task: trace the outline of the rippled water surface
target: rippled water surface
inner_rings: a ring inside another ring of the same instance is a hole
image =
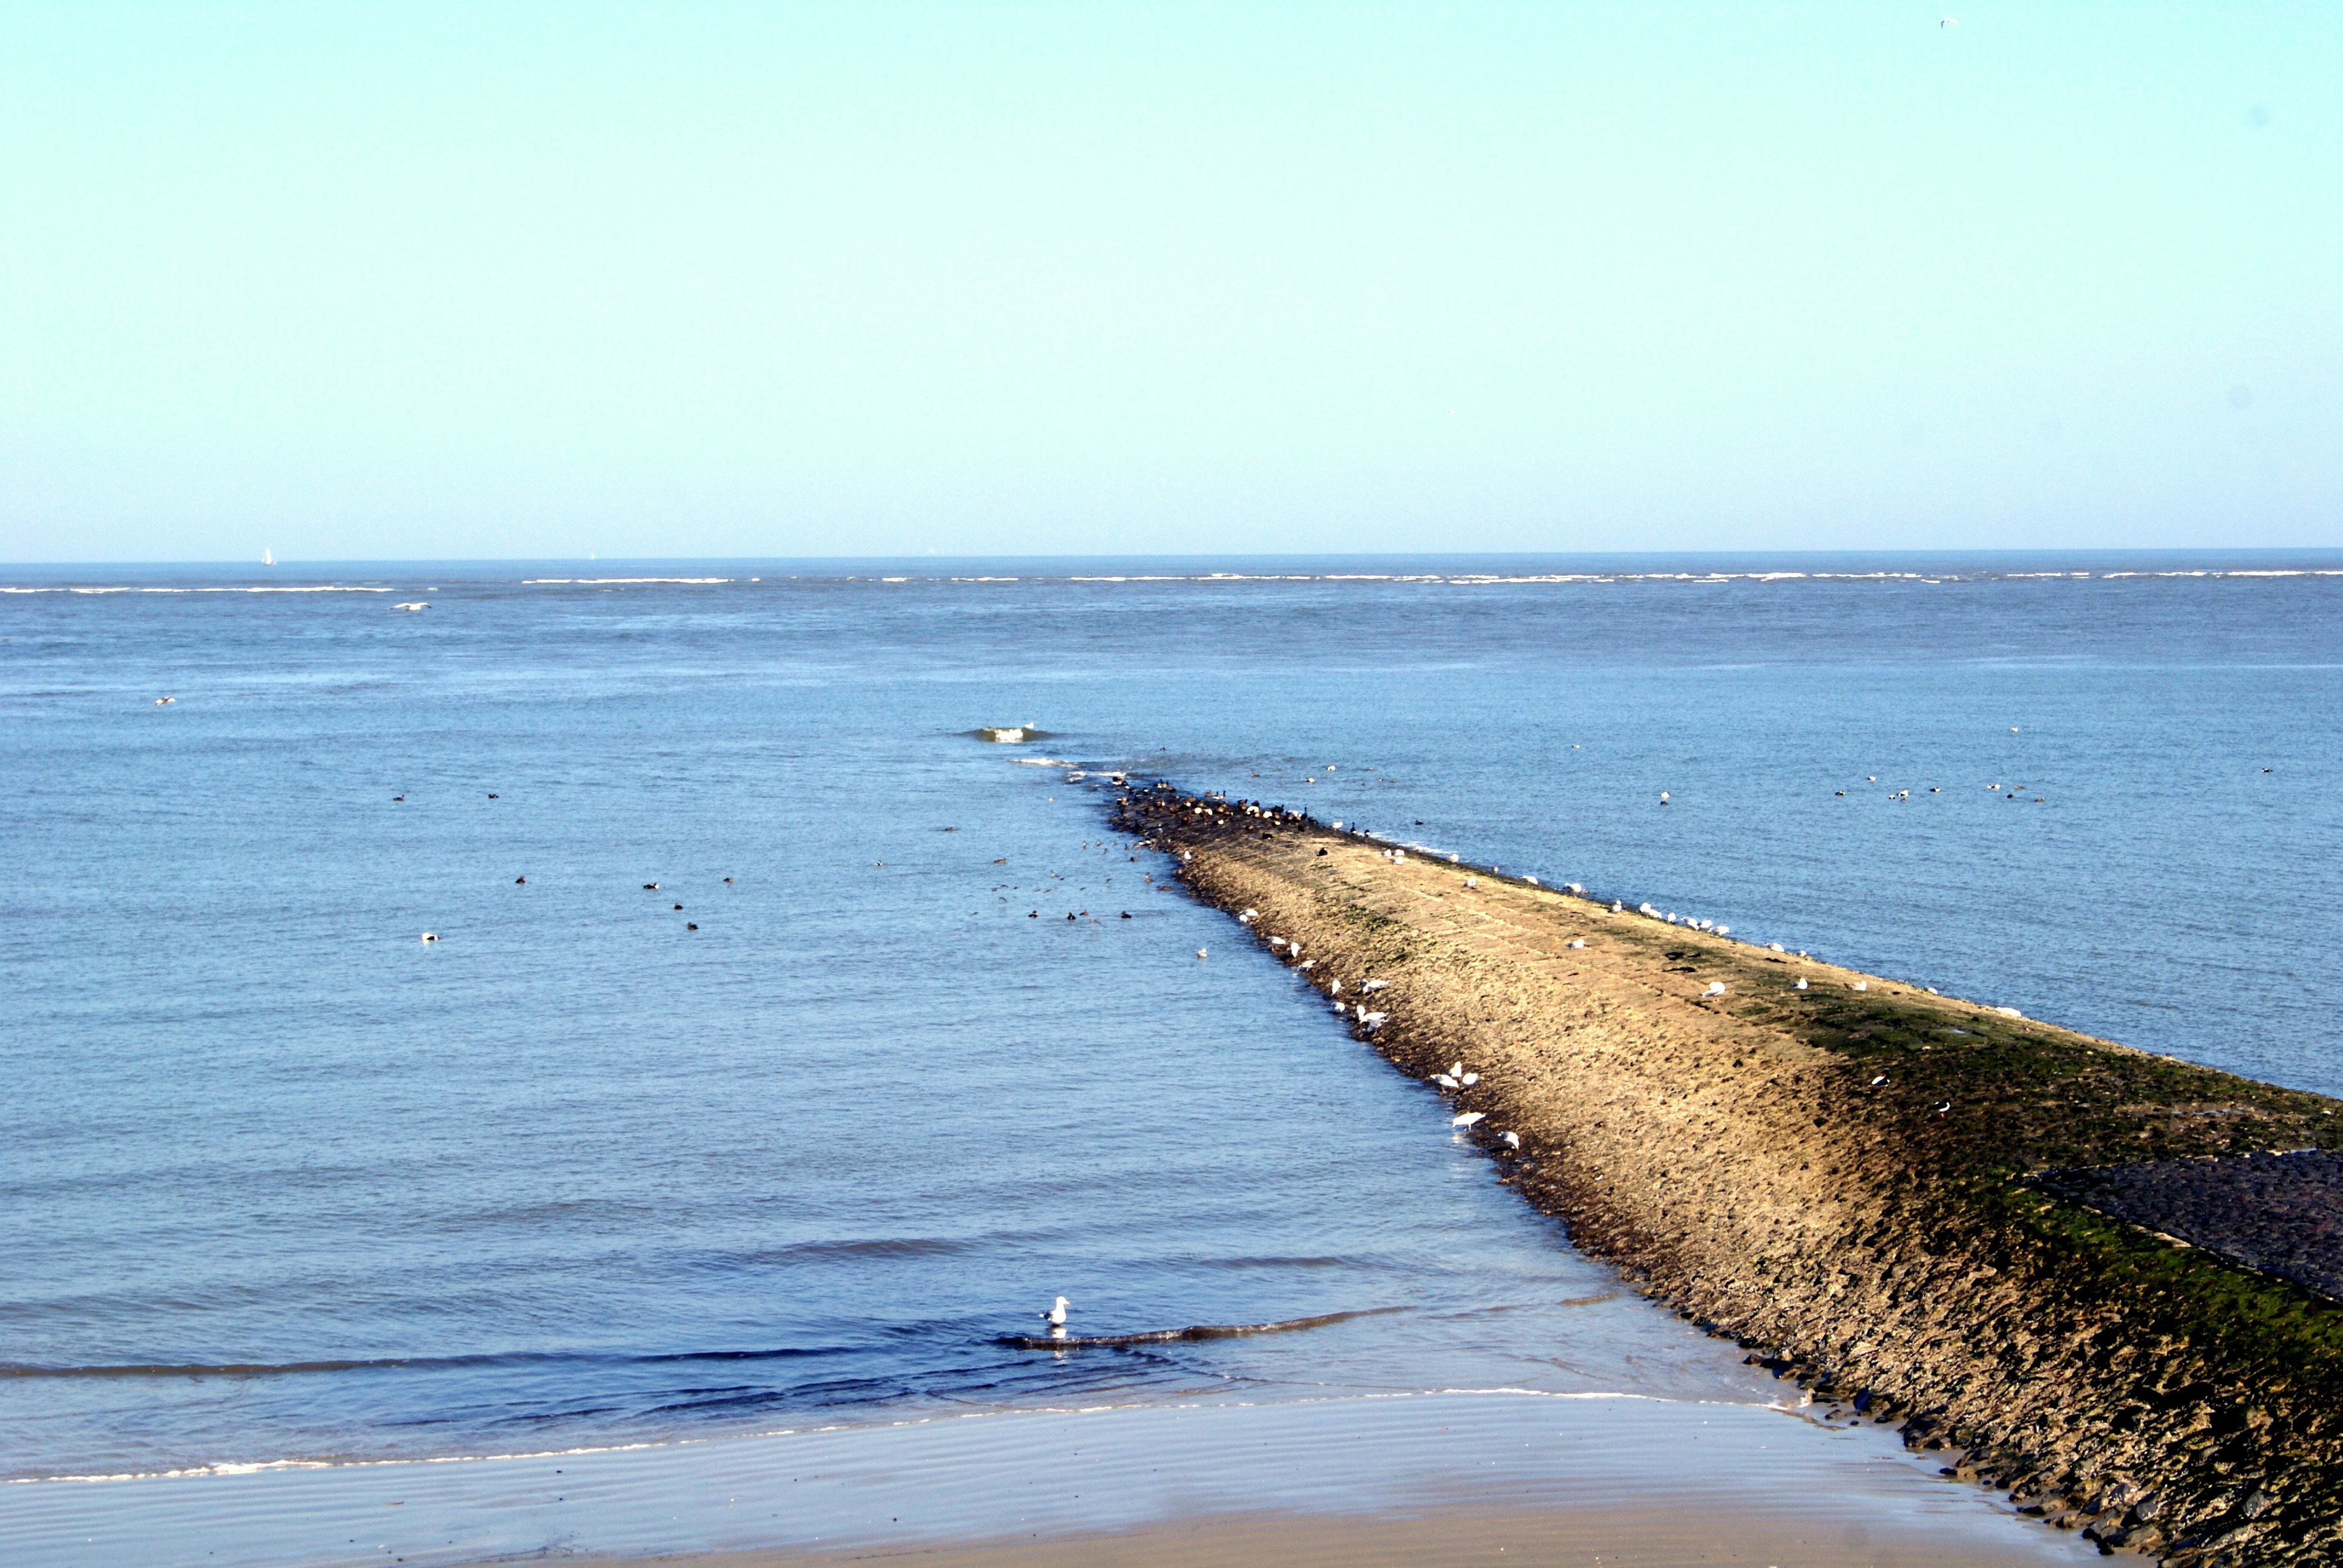
[[[1310,808],[1404,839],[1687,913],[2142,1045],[2308,1088],[2343,1091],[2319,961],[2343,936],[2337,719],[2343,708],[2343,556],[2065,558],[658,565],[1,573],[0,677],[8,1029],[0,1034],[0,1473],[88,1475],[284,1459],[533,1451],[944,1410],[1498,1386],[1745,1401],[1771,1397],[1732,1351],[1621,1291],[1450,1136],[1437,1100],[1383,1065],[1221,918],[1150,883],[1164,868],[1107,832],[1091,770],[1121,767]],[[1052,1356],[1002,1345],[1061,1292],[1092,1334],[1366,1312],[1304,1332]],[[1047,733],[1021,746],[984,743],[976,726],[1031,722]]]

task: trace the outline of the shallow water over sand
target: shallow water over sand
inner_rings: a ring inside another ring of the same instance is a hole
[[[1630,1544],[1645,1563],[1763,1562],[1894,1563],[1929,1568],[2006,1568],[2097,1561],[2089,1543],[1996,1509],[1973,1487],[1946,1483],[1878,1427],[1825,1425],[1751,1405],[1484,1392],[939,1417],[894,1426],[852,1426],[622,1451],[152,1478],[110,1486],[0,1489],[0,1549],[17,1568],[273,1568],[285,1563],[448,1564],[532,1555],[601,1558],[766,1551],[842,1562],[913,1554],[970,1543],[1018,1547],[1222,1521],[1428,1523],[1431,1548],[1393,1560],[1451,1563],[1449,1547],[1511,1521],[1517,1547],[1534,1545],[1564,1518],[1592,1526],[1593,1547],[1613,1562]],[[1235,1562],[1297,1561],[1290,1538]],[[1549,1549],[1521,1561],[1580,1563]],[[1174,1543],[1157,1562],[1196,1561]]]
[[[0,595],[0,762],[13,806],[0,942],[18,1015],[0,1050],[14,1092],[0,1111],[0,1472],[105,1475],[266,1460],[527,1452],[970,1410],[1490,1386],[1759,1402],[1776,1386],[1577,1257],[1449,1134],[1437,1101],[1353,1043],[1288,974],[1148,877],[1064,766],[1147,769],[1670,910],[2152,1048],[2331,1093],[2343,1086],[2311,975],[2343,927],[2334,712],[2343,711],[2343,577],[2108,574],[2343,567],[2328,557],[1757,563],[1729,578],[1661,563],[1289,564],[1275,573],[1036,568],[508,568],[109,578],[113,587],[215,588],[327,581],[352,591]],[[1293,1334],[1048,1355],[1001,1345],[1060,1292],[1091,1334],[1394,1309]],[[94,586],[91,575],[16,572],[17,587]],[[971,730],[1031,721],[1045,735],[992,745]]]

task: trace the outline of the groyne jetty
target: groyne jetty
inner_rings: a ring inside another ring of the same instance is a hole
[[[1192,895],[1230,913],[1400,1070],[1437,1083],[1528,1201],[1566,1221],[1574,1241],[1848,1421],[1890,1422],[1952,1476],[2008,1489],[2017,1505],[2101,1543],[2179,1566],[2343,1562],[2343,1305],[2319,1287],[2343,1278],[2338,1200],[2343,1104],[2089,1037],[1982,1005],[1337,830],[1274,806],[1132,782],[1114,806],[1118,826],[1170,854]]]

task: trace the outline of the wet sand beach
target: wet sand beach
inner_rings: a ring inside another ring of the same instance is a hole
[[[1053,1541],[1011,1541],[820,1554],[750,1553],[616,1560],[619,1568],[816,1568],[848,1563],[903,1563],[963,1568],[1253,1568],[1271,1563],[1294,1568],[1539,1568],[1598,1564],[1605,1568],[1686,1568],[1698,1563],[1730,1568],[1993,1568],[2055,1560],[2039,1551],[1974,1541],[1932,1541],[1917,1531],[1909,1538],[1780,1514],[1661,1507],[1564,1509],[1525,1513],[1491,1513],[1462,1507],[1428,1517],[1366,1520],[1294,1517],[1212,1517],[1126,1532]]]
[[[2260,1270],[2247,1238],[2268,1229],[2243,1208],[2182,1243],[2050,1192],[2070,1171],[2343,1145],[2336,1102],[2099,1040],[1906,980],[1860,972],[1342,833],[1272,808],[1158,787],[1125,794],[1120,822],[1176,857],[1190,890],[1238,918],[1395,1066],[1443,1086],[1458,1117],[1534,1203],[1569,1221],[1574,1241],[1782,1376],[1897,1430],[1948,1474],[2006,1487],[2024,1508],[2101,1542],[2181,1563],[2313,1561],[2343,1541],[2343,1315],[2328,1296]]]
[[[992,1565],[1089,1563],[1587,1563],[1916,1565],[2016,1568],[2097,1560],[2078,1539],[2016,1517],[1978,1488],[1946,1486],[1879,1425],[1765,1406],[1492,1392],[1025,1412],[532,1457],[189,1474],[103,1486],[49,1483],[0,1489],[0,1557],[15,1568],[177,1568],[375,1563],[440,1565],[556,1557],[593,1562],[757,1565],[900,1560]]]

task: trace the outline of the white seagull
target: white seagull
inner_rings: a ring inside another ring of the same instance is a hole
[[[1517,1132],[1507,1131],[1499,1135],[1501,1140],[1511,1149],[1518,1151],[1521,1141]]]
[[[1055,1298],[1052,1308],[1037,1315],[1055,1329],[1061,1329],[1067,1321],[1067,1310],[1070,1304],[1069,1299],[1061,1295]]]
[[[1453,1117],[1451,1124],[1453,1128],[1470,1128],[1485,1119],[1485,1112],[1474,1111],[1467,1111]]]

